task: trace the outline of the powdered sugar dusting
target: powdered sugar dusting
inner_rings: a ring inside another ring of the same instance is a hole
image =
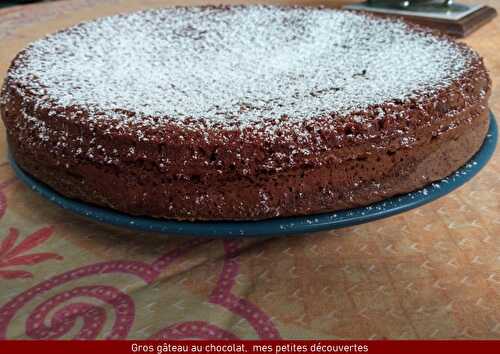
[[[51,106],[77,106],[89,113],[89,119],[105,119],[120,124],[161,125],[165,120],[185,123],[186,118],[208,124],[247,126],[271,118],[285,118],[292,122],[329,113],[344,114],[388,101],[409,99],[419,91],[437,89],[450,82],[463,72],[469,59],[454,43],[438,39],[423,32],[410,31],[405,23],[370,18],[363,15],[324,9],[284,8],[265,6],[241,6],[228,8],[170,8],[109,17],[85,23],[33,43],[19,60],[23,62],[9,73],[10,77],[30,88],[41,98],[39,103],[50,102]]]

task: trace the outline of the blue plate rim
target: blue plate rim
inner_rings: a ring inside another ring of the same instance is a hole
[[[394,197],[364,207],[342,210],[337,212],[311,215],[269,219],[254,221],[233,221],[199,222],[179,221],[140,216],[134,216],[72,199],[63,196],[25,172],[20,168],[9,153],[9,159],[16,176],[24,183],[43,197],[66,210],[95,221],[135,230],[178,236],[219,237],[265,237],[281,235],[291,235],[315,232],[352,226],[395,215],[418,207],[431,202],[455,190],[470,180],[484,167],[494,154],[498,138],[498,128],[494,114],[490,111],[489,115],[490,121],[488,133],[480,150],[474,155],[472,159],[453,174],[439,182],[431,184],[417,191]],[[387,208],[390,203],[395,205]],[[448,182],[442,183],[450,178]]]

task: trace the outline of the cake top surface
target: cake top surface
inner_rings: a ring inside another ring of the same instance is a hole
[[[84,23],[49,36],[30,45],[18,58],[9,72],[9,77],[31,90],[38,98],[38,104],[50,107],[72,107],[86,111],[90,120],[105,119],[119,124],[132,124],[152,127],[161,125],[166,121],[177,123],[200,122],[204,125],[240,126],[259,125],[267,119],[283,119],[294,122],[326,115],[344,115],[386,102],[407,100],[446,87],[463,73],[474,54],[453,42],[413,28],[403,22],[381,19],[354,13],[314,8],[298,8],[263,6],[235,6],[231,7],[176,7],[108,17]]]

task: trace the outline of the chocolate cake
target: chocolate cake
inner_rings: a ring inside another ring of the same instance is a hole
[[[481,57],[464,45],[400,21],[377,18],[366,15],[319,8],[259,6],[211,6],[166,8],[98,19],[55,33],[28,46],[13,60],[3,87],[0,106],[12,155],[23,169],[63,195],[135,215],[187,220],[258,219],[327,212],[370,204],[391,196],[412,191],[447,176],[466,162],[480,148],[488,128],[488,100],[491,83]]]

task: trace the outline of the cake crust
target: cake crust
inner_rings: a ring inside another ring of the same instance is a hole
[[[488,101],[491,83],[482,59],[466,46],[402,22],[324,9],[263,6],[172,8],[117,16],[79,25],[46,38],[29,46],[14,59],[4,84],[0,105],[11,153],[22,168],[64,195],[132,214],[184,220],[240,220],[311,214],[367,205],[391,196],[408,192],[445,177],[464,164],[480,148],[488,128]],[[167,52],[185,47],[188,68],[199,62],[204,71],[196,72],[195,81],[178,64],[183,58],[165,58],[153,53],[135,68],[142,74],[143,66],[152,69],[151,58],[164,60],[169,69],[157,68],[161,81],[150,78],[149,83],[126,82],[127,72],[116,74],[112,59],[123,57],[128,52],[118,46],[106,56],[84,50],[87,38],[99,38],[114,34],[124,21],[131,24],[130,31],[144,34],[144,25],[157,29],[158,24],[170,23],[156,38]],[[330,64],[325,59],[334,49],[357,56],[366,49],[366,57],[380,55],[380,61],[365,59],[352,63]],[[260,17],[281,29],[258,32],[253,37],[229,38],[230,30],[235,28],[252,29]],[[262,46],[272,54],[262,70],[252,65],[265,59],[264,54],[254,53],[251,59],[230,59],[236,49],[244,52],[247,45]],[[205,74],[211,58],[204,54],[209,46],[227,61],[213,63],[216,77]],[[72,72],[85,72],[86,65],[96,65],[111,83],[101,82],[93,70],[88,77],[76,77]],[[377,53],[363,38],[374,28],[380,31]],[[330,37],[331,20],[341,24],[343,39]],[[334,48],[322,48],[316,38],[338,42]],[[346,48],[346,38],[362,40],[355,48]],[[302,66],[312,58],[318,60],[306,71]],[[235,69],[239,76],[223,77]],[[389,69],[396,63],[404,67],[400,70]],[[289,48],[279,48],[289,41],[293,42]],[[252,73],[241,68],[242,64],[253,69]],[[384,85],[384,80],[390,82],[379,90],[374,85]],[[185,20],[171,24],[174,17]],[[392,58],[379,53],[388,50]],[[88,64],[74,64],[87,58]]]

